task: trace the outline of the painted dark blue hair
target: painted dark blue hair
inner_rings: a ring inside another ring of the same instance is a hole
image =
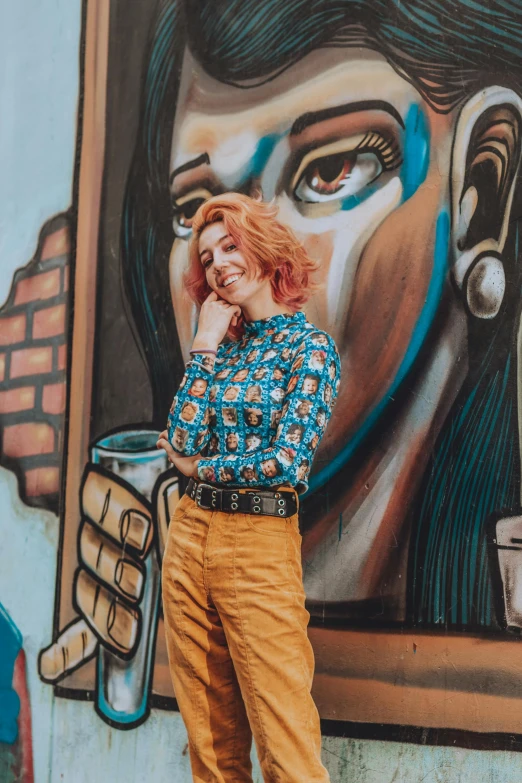
[[[124,286],[149,371],[153,392],[153,423],[161,429],[183,368],[169,290],[168,259],[173,239],[168,188],[169,157],[183,51],[188,45],[197,61],[217,80],[244,88],[268,81],[316,48],[365,46],[381,52],[404,78],[411,82],[435,110],[447,113],[478,88],[501,81],[522,93],[522,8],[518,2],[463,0],[299,0],[160,0],[151,36],[142,88],[141,123],[125,198],[122,228],[122,263]],[[501,507],[512,506],[517,496],[519,477],[516,413],[513,386],[512,328],[515,304],[509,300],[487,339],[489,347],[475,364],[437,443],[414,521],[410,572],[411,618],[417,623],[490,625],[493,621],[490,583],[485,554],[483,528],[489,513]],[[518,294],[518,252],[514,253],[510,274]]]

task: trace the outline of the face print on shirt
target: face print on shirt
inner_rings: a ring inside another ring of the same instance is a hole
[[[199,448],[203,443],[208,433],[208,429],[205,429],[200,432],[197,437],[194,444],[195,448]]]
[[[189,423],[193,422],[197,415],[199,411],[199,405],[196,403],[188,401],[183,406],[181,410],[180,417],[185,422]]]
[[[258,367],[254,372],[252,378],[256,381],[262,380],[265,376],[268,370],[266,367]]]
[[[201,378],[196,378],[193,382],[189,390],[189,394],[194,397],[199,398],[203,398],[206,392],[208,384],[208,380]]]
[[[311,354],[308,365],[310,369],[322,372],[325,364],[326,358],[326,352],[319,350],[314,350]]]
[[[282,414],[282,411],[277,409],[272,411],[271,415],[270,424],[271,429],[277,429],[278,426],[280,422]]]
[[[254,482],[258,480],[258,475],[254,465],[247,465],[240,469],[240,475],[243,480],[250,483]]]
[[[249,371],[247,368],[243,368],[239,370],[232,376],[232,381],[235,382],[241,382],[245,381],[249,373]]]
[[[173,441],[173,445],[176,450],[181,451],[183,450],[187,441],[188,437],[188,430],[178,427],[176,427],[174,431]]]
[[[285,395],[285,393],[284,389],[280,387],[275,387],[270,393],[270,398],[276,403],[280,403],[283,399]]]
[[[233,481],[235,481],[235,473],[234,469],[229,466],[223,466],[219,468],[219,481],[226,483]]]
[[[296,454],[296,450],[290,447],[284,446],[279,449],[278,453],[278,457],[280,462],[288,467],[292,465],[295,459]]]
[[[237,410],[232,407],[223,407],[222,410],[223,422],[225,426],[237,426]]]
[[[285,347],[287,348],[284,348],[280,355],[282,361],[284,362],[288,361],[291,355],[291,350],[289,347]]]
[[[225,444],[228,452],[237,452],[239,443],[237,432],[232,431],[227,434]]]
[[[259,350],[255,349],[254,349],[247,354],[245,361],[246,363],[250,364],[255,361],[258,358],[259,354]]]
[[[237,399],[239,392],[239,387],[230,386],[225,389],[223,396],[223,401],[234,401]]]
[[[254,433],[248,433],[245,438],[245,443],[247,452],[256,450],[261,444],[261,440],[260,436]]]
[[[202,475],[201,477],[203,481],[215,482],[216,480],[215,472],[214,468],[209,466],[205,466],[202,470]]]
[[[333,391],[331,386],[330,384],[326,384],[323,391],[323,400],[325,404],[325,405],[329,406],[331,404]]]
[[[307,448],[311,451],[314,451],[317,447],[319,440],[319,434],[317,433],[312,433],[310,439],[307,444]]]
[[[231,369],[227,368],[223,368],[225,369],[219,371],[214,377],[218,380],[223,380],[227,378],[230,374],[231,373]]]
[[[262,425],[263,418],[263,414],[261,409],[257,408],[247,408],[244,412],[244,418],[245,422],[248,427],[258,427]]]
[[[257,385],[254,385],[247,388],[244,398],[245,402],[262,402],[262,393],[261,386]]]
[[[303,394],[314,396],[317,392],[319,387],[319,377],[316,375],[308,374],[304,377],[302,390]]]
[[[216,398],[218,390],[219,387],[217,385],[213,385],[210,390],[209,395],[209,400],[210,402],[214,402]]]
[[[260,466],[263,474],[268,478],[273,478],[281,474],[281,470],[279,464],[275,458],[271,458],[261,462]]]
[[[325,429],[326,423],[326,412],[323,408],[319,408],[316,414],[316,419],[315,419],[317,427],[321,430]]]
[[[272,342],[275,344],[279,344],[284,342],[288,336],[289,332],[287,330],[283,330],[283,331],[275,333],[272,338]]]
[[[270,361],[277,356],[277,351],[271,348],[267,350],[262,354],[262,361],[265,362]]]
[[[280,381],[283,380],[284,376],[284,370],[280,367],[276,366],[273,371],[272,374],[272,379],[276,381]]]
[[[210,436],[209,443],[209,453],[214,454],[219,453],[219,436],[215,433],[214,433]]]
[[[285,438],[286,441],[293,444],[298,445],[300,444],[303,436],[304,430],[304,426],[300,425],[296,423],[292,423],[289,427],[286,433]]]
[[[297,418],[305,421],[309,418],[313,403],[309,400],[301,399],[297,401],[295,410],[295,414]]]
[[[319,333],[313,335],[311,339],[313,344],[319,346],[327,348],[328,346],[328,340],[326,336],[326,335]]]
[[[309,459],[303,459],[300,463],[297,470],[297,477],[299,481],[305,480],[310,464]]]

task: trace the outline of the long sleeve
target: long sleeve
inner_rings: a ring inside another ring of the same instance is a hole
[[[214,358],[206,354],[194,354],[192,360],[187,364],[185,373],[171,407],[167,420],[168,439],[175,452],[185,456],[193,456],[199,453],[209,440],[210,400],[210,390],[214,374]]]
[[[326,333],[312,331],[305,336],[293,357],[290,379],[285,392],[279,425],[268,448],[250,453],[245,450],[239,455],[218,455],[200,460],[198,466],[198,477],[204,481],[230,482],[241,485],[271,487],[287,483],[297,488],[301,492],[307,489],[307,479],[314,456],[327,424],[336,398],[340,375],[340,362],[338,352],[332,339]]]

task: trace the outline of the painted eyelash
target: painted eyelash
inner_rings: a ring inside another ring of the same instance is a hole
[[[373,150],[378,153],[383,165],[386,170],[391,170],[399,166],[402,162],[402,158],[399,146],[397,142],[386,139],[378,133],[373,131],[369,131],[354,149],[354,151],[358,150],[359,152]]]

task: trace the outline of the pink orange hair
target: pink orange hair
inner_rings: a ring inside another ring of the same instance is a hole
[[[317,267],[290,229],[277,220],[278,208],[274,205],[255,200],[245,195],[236,193],[226,193],[209,199],[200,206],[192,220],[192,237],[189,248],[189,264],[184,280],[189,295],[200,306],[212,290],[206,280],[205,271],[199,256],[199,237],[206,226],[221,221],[237,246],[243,253],[247,261],[258,269],[263,278],[270,278],[274,300],[288,306],[289,310],[298,311],[318,286],[311,278]],[[245,331],[241,319],[237,326],[230,328],[229,335],[236,339]]]

